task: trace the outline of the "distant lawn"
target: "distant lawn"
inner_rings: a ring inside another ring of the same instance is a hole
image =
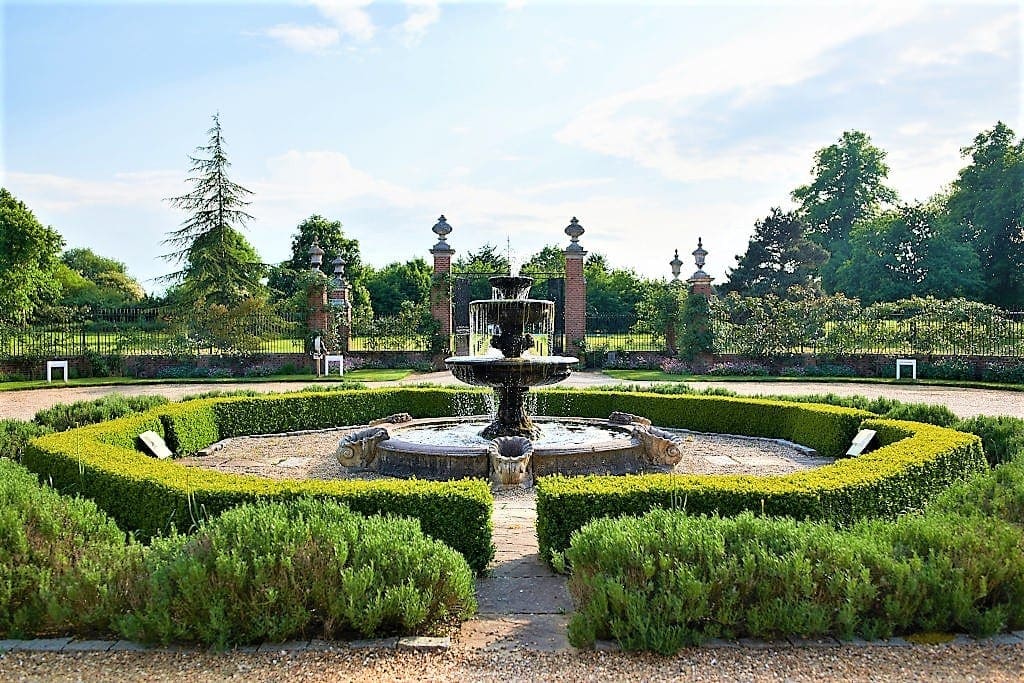
[[[161,379],[155,378],[105,377],[71,379],[66,383],[56,378],[51,384],[43,380],[38,380],[0,383],[0,391],[9,391],[31,389],[123,385],[188,384],[255,384],[273,382],[299,382],[306,383],[347,381],[360,382],[380,382],[401,380],[413,373],[412,369],[358,369],[347,372],[341,378],[335,372],[328,376],[317,377],[311,374],[293,374],[262,377],[210,378],[175,378]]]
[[[643,370],[604,369],[602,374],[623,381],[678,382],[770,382],[783,383],[790,382],[889,384],[901,385],[912,384],[1020,391],[1024,391],[1024,385],[967,380],[920,379],[915,381],[908,379],[856,377],[791,377],[769,376],[729,376],[672,374],[657,370]]]

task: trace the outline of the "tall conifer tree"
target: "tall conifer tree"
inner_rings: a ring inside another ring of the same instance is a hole
[[[226,156],[219,115],[214,114],[212,127],[208,130],[209,144],[197,148],[197,156],[190,156],[191,164],[189,182],[194,188],[186,194],[166,200],[173,206],[191,213],[178,229],[170,233],[165,243],[178,248],[164,258],[184,264],[181,270],[166,276],[167,280],[180,283],[177,292],[180,301],[186,305],[201,301],[231,306],[247,298],[265,295],[265,289],[261,282],[265,269],[254,249],[239,231],[252,216],[243,209],[250,203],[245,198],[253,193],[227,177],[230,164]]]

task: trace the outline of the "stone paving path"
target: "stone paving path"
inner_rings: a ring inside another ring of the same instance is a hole
[[[536,532],[536,496],[532,491],[527,495],[496,497],[493,516],[496,555],[489,568],[489,574],[477,580],[478,616],[463,625],[456,646],[465,648],[490,650],[527,649],[538,651],[559,651],[569,649],[566,628],[572,605],[564,577],[555,573],[540,560]]]

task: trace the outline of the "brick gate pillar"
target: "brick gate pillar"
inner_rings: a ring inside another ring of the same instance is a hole
[[[577,356],[580,352],[579,342],[585,339],[586,331],[586,285],[583,268],[586,252],[579,243],[579,238],[584,232],[584,228],[574,216],[564,232],[571,238],[571,243],[564,251],[566,264],[564,314],[565,321],[564,328],[566,353]]]
[[[438,236],[439,241],[429,250],[433,257],[433,280],[430,296],[431,315],[440,325],[439,335],[448,341],[443,350],[444,356],[450,352],[450,343],[452,331],[452,293],[451,270],[452,258],[455,252],[447,242],[446,237],[453,230],[442,214],[431,230]],[[435,360],[435,366],[439,365]]]

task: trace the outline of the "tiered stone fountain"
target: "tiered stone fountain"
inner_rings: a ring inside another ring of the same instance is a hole
[[[495,296],[470,303],[472,335],[486,341],[487,351],[481,355],[448,357],[445,362],[455,377],[469,384],[494,388],[497,400],[496,416],[490,421],[484,416],[417,420],[406,414],[393,415],[345,435],[338,448],[339,462],[349,468],[375,471],[385,475],[441,479],[488,477],[498,486],[527,485],[535,477],[549,474],[620,473],[669,469],[682,458],[679,437],[651,426],[649,419],[616,412],[606,420],[583,418],[538,418],[535,422],[526,411],[526,400],[530,387],[554,384],[567,378],[579,360],[566,356],[531,355],[531,348],[545,347],[553,328],[554,303],[550,301],[528,298],[532,278],[501,275],[490,279]]]
[[[497,417],[480,434],[486,438],[515,436],[536,439],[541,432],[525,411],[525,399],[530,387],[558,383],[567,378],[579,359],[562,356],[524,356],[535,344],[535,335],[549,335],[553,329],[554,305],[552,301],[527,298],[533,279],[528,277],[501,276],[489,278],[496,295],[493,299],[473,301],[470,305],[471,334],[490,336],[489,346],[501,353],[501,358],[489,355],[446,358],[446,365],[456,378],[468,384],[493,387],[497,397]]]

